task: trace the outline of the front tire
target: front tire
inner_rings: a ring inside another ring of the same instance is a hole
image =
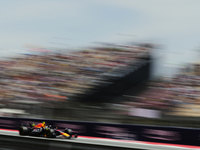
[[[73,133],[71,129],[66,128],[65,130],[65,134],[66,132],[67,134],[72,135],[72,133]]]

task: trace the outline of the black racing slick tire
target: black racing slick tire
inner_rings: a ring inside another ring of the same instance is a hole
[[[21,126],[19,130],[19,134],[22,135],[28,135],[28,128],[24,126]]]
[[[71,129],[67,128],[65,129],[65,133],[66,133],[70,135],[72,135],[72,133],[73,133]]]
[[[45,135],[46,135],[47,138],[52,138],[57,137],[55,135],[55,131],[52,129],[48,129],[50,130],[47,130]]]
[[[75,136],[73,137],[78,138],[78,135],[76,134],[73,135]]]

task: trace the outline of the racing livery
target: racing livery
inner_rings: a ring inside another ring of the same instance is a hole
[[[62,138],[71,139],[72,137],[76,138],[79,136],[71,130],[72,129],[67,128],[63,131],[58,129],[56,126],[56,128],[52,128],[50,124],[49,126],[35,125],[30,123],[26,125],[22,124],[21,125],[19,129],[19,134],[21,135],[36,136],[40,137],[55,138]]]

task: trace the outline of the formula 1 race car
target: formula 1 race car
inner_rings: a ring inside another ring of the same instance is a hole
[[[19,129],[19,134],[21,135],[36,136],[40,137],[55,138],[65,138],[67,139],[76,138],[79,136],[71,130],[72,129],[67,128],[63,131],[56,128],[52,128],[51,125],[47,126],[43,128],[36,128],[30,123],[26,125],[22,124],[21,125]]]

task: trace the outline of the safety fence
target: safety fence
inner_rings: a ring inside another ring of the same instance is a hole
[[[53,120],[36,119],[28,118],[18,118],[0,117],[0,128],[5,129],[11,129],[18,130],[21,123],[25,124],[30,122],[31,123],[39,123],[43,121],[45,121],[47,125],[52,125],[52,127],[57,127],[60,129],[71,128],[73,131],[82,136],[98,137],[103,138],[119,139],[124,140],[140,141],[144,141],[162,143],[178,144],[185,145],[191,145],[200,146],[200,129],[192,128],[184,128],[172,127],[150,126],[140,125],[118,124],[101,123],[91,122],[81,122],[75,121]]]

